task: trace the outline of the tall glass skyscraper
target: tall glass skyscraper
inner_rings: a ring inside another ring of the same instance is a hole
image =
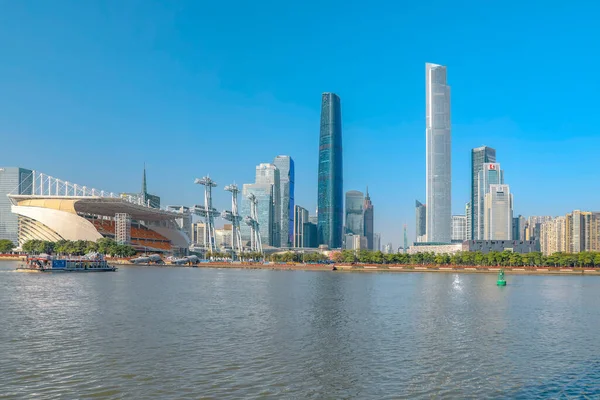
[[[341,105],[339,96],[333,93],[322,93],[319,152],[318,183],[318,219],[317,234],[319,244],[324,244],[332,248],[340,248],[342,243],[343,209],[343,176],[342,153],[342,134]]]
[[[7,196],[8,194],[23,195],[32,193],[33,179],[31,170],[14,167],[7,167],[5,168],[0,168],[0,239],[6,239],[10,240],[16,245],[18,245],[18,228],[19,230],[18,216],[11,211],[11,202]]]
[[[428,242],[451,243],[451,130],[450,107],[450,88],[447,84],[447,67],[427,62],[426,67],[426,199],[426,233]]]
[[[253,184],[243,184],[241,211],[240,215],[243,217],[250,215],[250,202],[247,197],[251,194],[255,194],[257,201],[257,213],[259,225],[259,231],[263,245],[273,246],[274,237],[273,230],[275,217],[273,205],[273,185],[266,183],[257,183]],[[240,228],[243,244],[247,245],[250,240],[250,228],[247,224],[242,223]]]
[[[345,209],[346,233],[354,235],[364,235],[363,213],[364,193],[353,190],[346,192]]]
[[[487,163],[496,163],[496,150],[486,146],[482,146],[471,150],[471,191],[470,212],[466,217],[471,219],[468,223],[470,226],[470,231],[468,235],[468,239],[478,239],[477,227],[479,226],[479,216],[483,214],[482,209],[480,212],[480,205],[482,201],[480,198],[478,181],[479,177],[479,172],[483,169],[483,165]]]
[[[281,211],[280,220],[280,247],[291,247],[294,241],[294,162],[292,158],[284,155],[275,157],[273,164],[279,169],[280,183],[279,182],[280,191],[280,207]]]
[[[366,238],[367,244],[367,248],[372,251],[373,247],[374,223],[374,207],[371,201],[367,187],[365,200],[363,210],[364,208],[364,235]]]
[[[270,235],[268,240],[263,236],[261,236],[263,245],[267,244],[275,247],[279,247],[281,242],[280,235],[281,208],[280,175],[279,169],[273,164],[265,163],[261,163],[256,168],[256,173],[255,184],[266,184],[271,185],[272,192],[271,195],[271,204],[273,217],[271,221],[272,226]],[[261,226],[261,235],[263,230]]]
[[[415,202],[416,230],[416,242],[426,242],[426,206],[417,200]]]

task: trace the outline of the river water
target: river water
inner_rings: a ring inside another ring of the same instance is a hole
[[[508,286],[497,288],[495,275],[438,273],[364,273],[140,267],[123,267],[116,273],[38,274],[13,272],[16,262],[0,264],[0,398],[85,398],[238,399],[243,398],[284,399],[508,398],[600,398],[600,277],[566,276],[507,276]]]

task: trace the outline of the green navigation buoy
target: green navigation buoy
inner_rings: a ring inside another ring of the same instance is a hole
[[[499,273],[497,282],[497,286],[506,286],[506,281],[504,278],[504,271],[502,268]]]

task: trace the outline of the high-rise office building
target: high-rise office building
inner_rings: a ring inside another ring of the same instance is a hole
[[[365,236],[361,235],[346,234],[344,237],[344,250],[367,250],[367,240]]]
[[[342,125],[340,97],[333,93],[322,93],[319,151],[318,182],[318,243],[327,245],[331,248],[340,248],[342,240],[343,210],[343,176],[342,153]]]
[[[373,240],[373,250],[376,251],[381,251],[381,234],[379,233],[374,233]]]
[[[447,67],[427,62],[426,67],[426,195],[427,199],[426,218],[426,233],[428,242],[451,243],[451,136],[450,87],[447,83]]]
[[[471,150],[471,190],[470,213],[468,215],[470,219],[470,227],[469,238],[480,239],[480,235],[477,230],[479,226],[479,219],[483,214],[481,209],[482,195],[480,198],[479,187],[479,173],[482,171],[484,164],[496,163],[496,150],[486,146],[482,146]]]
[[[309,215],[308,210],[296,204],[294,208],[293,236],[294,238],[293,243],[293,247],[298,248],[304,247],[304,227],[307,222],[308,224]]]
[[[359,235],[363,235],[364,231],[364,219],[363,212],[364,194],[359,191],[354,190],[346,192],[345,207],[345,226],[347,234]]]
[[[478,193],[479,199],[478,214],[474,220],[477,225],[475,233],[474,240],[484,240],[485,223],[484,222],[484,204],[485,196],[489,191],[490,185],[497,184],[504,184],[503,172],[500,167],[500,163],[489,163],[481,165],[482,167],[478,174]]]
[[[7,196],[9,194],[27,195],[32,194],[33,180],[32,170],[15,167],[4,167],[0,169],[0,239],[6,239],[10,240],[16,245],[18,245],[18,239],[19,223],[17,214],[13,214],[11,210],[11,202]]]
[[[304,223],[304,228],[303,247],[308,248],[319,248],[317,237],[317,224],[310,222]]]
[[[494,184],[489,186],[489,192],[485,195],[484,210],[484,227],[485,227],[483,240],[511,240],[512,233],[513,211],[513,197],[510,191],[509,185],[499,184]]]
[[[255,184],[266,184],[271,185],[272,193],[271,195],[273,219],[271,221],[271,233],[267,242],[264,241],[266,237],[262,237],[263,244],[268,244],[274,247],[280,247],[281,241],[280,230],[281,214],[281,199],[280,176],[280,171],[274,164],[262,163],[256,167],[256,173]]]
[[[452,215],[452,242],[462,242],[467,240],[467,215]]]
[[[415,201],[416,223],[416,242],[427,242],[426,235],[426,205],[417,200]]]
[[[242,191],[241,217],[244,218],[251,215],[250,201],[248,199],[249,194],[254,194],[257,201],[257,214],[261,239],[263,246],[268,245],[269,246],[278,247],[279,242],[273,233],[275,224],[274,222],[276,214],[273,205],[273,185],[266,183],[262,184],[257,183],[253,184],[244,184]],[[243,244],[247,247],[251,234],[250,227],[244,223],[240,227]]]
[[[279,170],[280,181],[279,185],[280,189],[280,206],[281,211],[280,224],[280,247],[292,247],[294,231],[293,219],[294,213],[294,182],[295,178],[294,163],[293,159],[289,156],[282,155],[275,158],[273,163]]]
[[[374,207],[371,201],[367,186],[366,195],[364,201],[363,211],[364,215],[364,236],[366,237],[367,245],[367,249],[373,250],[374,221]]]

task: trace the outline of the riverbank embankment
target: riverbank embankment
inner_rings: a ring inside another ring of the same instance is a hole
[[[337,272],[355,272],[359,273],[380,272],[392,272],[396,273],[407,272],[460,273],[468,273],[497,274],[502,269],[508,274],[516,274],[527,275],[531,274],[540,275],[595,275],[600,276],[600,268],[581,268],[559,267],[488,267],[478,266],[474,267],[462,266],[431,266],[409,265],[354,265],[336,264]],[[200,263],[192,267],[203,268],[236,269],[259,269],[282,270],[315,271],[331,271],[334,265],[306,264],[258,263],[212,263]],[[191,267],[187,265],[174,265],[166,264],[157,266],[168,267]],[[124,263],[119,266],[141,266],[138,264],[130,264]]]

